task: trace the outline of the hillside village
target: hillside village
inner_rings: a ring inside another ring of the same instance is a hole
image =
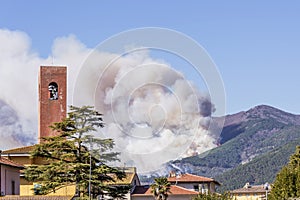
[[[0,187],[2,199],[72,199],[76,193],[76,187],[75,182],[69,185],[61,188],[54,192],[44,195],[34,194],[38,186],[38,183],[29,181],[24,178],[24,169],[32,165],[43,165],[46,161],[39,158],[34,158],[30,156],[36,145],[32,145],[13,149],[6,150],[1,152],[0,163],[0,170],[1,182]],[[55,122],[63,120],[66,116],[67,104],[66,106],[67,90],[67,67],[40,66],[39,83],[39,124],[38,143],[41,144],[44,142],[41,138],[54,136],[58,133],[52,130],[48,127]],[[169,185],[169,200],[177,200],[175,199],[187,200],[196,197],[200,194],[207,194],[216,193],[218,187],[224,187],[223,183],[216,179],[197,175],[192,173],[183,173],[175,170],[170,172],[167,178]],[[153,190],[150,185],[144,185],[140,180],[138,173],[138,169],[134,167],[120,167],[119,170],[125,173],[125,178],[107,183],[113,185],[129,185],[132,187],[125,196],[126,199],[137,200],[141,200],[154,199],[153,195]],[[244,187],[231,190],[230,193],[236,200],[251,199],[266,199],[272,188],[270,184],[251,185],[245,181]],[[104,194],[97,197],[99,199],[108,199]]]

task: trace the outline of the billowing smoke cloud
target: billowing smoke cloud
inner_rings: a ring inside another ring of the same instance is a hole
[[[77,87],[82,87],[78,91],[78,95],[74,94],[75,102],[79,102],[84,105],[92,100],[98,110],[104,114],[104,120],[107,126],[101,131],[105,136],[113,138],[116,141],[117,149],[122,152],[122,161],[127,165],[137,166],[139,170],[145,172],[157,169],[164,163],[170,160],[197,154],[212,148],[216,146],[215,139],[210,132],[209,128],[214,107],[210,100],[209,96],[200,92],[197,88],[180,73],[172,68],[168,63],[150,57],[150,50],[138,50],[130,51],[122,56],[110,54],[102,52],[95,52],[87,60],[85,66],[89,66],[80,72],[84,74],[80,79]],[[93,91],[87,91],[86,88],[97,88]]]
[[[116,150],[121,151],[122,162],[128,166],[132,165],[137,166],[139,171],[150,171],[156,169],[162,164],[170,160],[199,153],[215,147],[215,140],[208,128],[210,124],[211,114],[214,109],[213,105],[210,101],[209,96],[202,93],[179,72],[175,70],[166,62],[152,58],[147,50],[136,51],[122,56],[106,52],[96,52],[97,57],[86,59],[91,51],[73,36],[58,38],[54,41],[51,55],[47,58],[42,58],[31,49],[30,38],[23,32],[4,30],[0,30],[0,87],[1,91],[0,96],[0,116],[10,116],[13,126],[19,126],[18,133],[11,130],[13,128],[1,124],[1,120],[6,117],[0,117],[1,135],[9,140],[0,140],[0,148],[5,149],[25,145],[36,142],[37,136],[37,81],[38,69],[40,65],[68,65],[68,104],[72,104],[74,99],[81,103],[94,104],[99,111],[103,113],[106,126],[98,135],[113,138],[116,144]],[[87,91],[92,91],[93,96],[89,96],[82,93],[73,93],[74,86],[83,63],[89,63],[89,76],[81,86]],[[113,58],[117,58],[108,67],[107,62]]]
[[[0,101],[0,134],[2,139],[0,141],[0,150],[19,147],[37,142],[37,133],[38,121],[37,117],[38,99],[38,74],[39,66],[44,65],[52,65],[52,61],[56,65],[65,65],[69,66],[68,70],[69,74],[68,78],[70,87],[68,89],[69,94],[72,95],[72,84],[76,78],[76,74],[82,62],[89,52],[73,35],[65,38],[59,38],[54,41],[52,52],[53,56],[50,55],[48,58],[43,58],[33,51],[31,45],[31,41],[26,33],[19,31],[12,31],[5,29],[0,29]],[[4,124],[8,118],[11,122],[10,125]],[[70,98],[68,103],[71,103]]]

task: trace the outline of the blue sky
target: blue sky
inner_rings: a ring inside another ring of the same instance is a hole
[[[129,29],[144,27],[160,27],[173,29],[181,32],[191,37],[204,47],[217,65],[224,81],[227,97],[227,113],[234,113],[261,104],[267,104],[294,113],[300,113],[300,93],[298,88],[300,84],[299,76],[300,72],[300,1],[294,1],[176,1],[60,1],[8,1],[0,0],[0,29],[19,30],[25,32],[31,39],[32,50],[42,57],[47,57],[51,52],[53,42],[56,38],[73,34],[87,47],[92,48],[110,36]]]

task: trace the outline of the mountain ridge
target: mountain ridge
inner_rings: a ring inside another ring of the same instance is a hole
[[[220,146],[199,155],[193,156],[170,162],[170,166],[181,169],[184,172],[190,172],[209,177],[220,177],[223,173],[228,173],[238,167],[243,165],[245,166],[261,156],[265,155],[271,152],[275,149],[280,149],[280,147],[293,143],[295,140],[300,141],[300,115],[295,115],[267,105],[259,105],[252,108],[247,111],[243,111],[235,114],[225,116],[225,121],[223,129],[220,136]],[[279,170],[277,167],[275,170],[274,166],[269,166],[274,172]],[[286,155],[288,158],[290,155]],[[271,183],[273,180],[269,180]]]

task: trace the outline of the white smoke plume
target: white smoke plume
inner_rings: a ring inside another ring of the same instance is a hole
[[[52,49],[52,54],[45,58],[40,57],[37,52],[34,52],[31,46],[31,40],[26,33],[19,31],[13,31],[5,29],[0,29],[0,104],[0,149],[3,150],[36,143],[37,139],[38,120],[37,116],[38,110],[38,74],[39,66],[44,65],[48,66],[53,64],[56,65],[68,65],[68,76],[69,84],[68,93],[72,96],[72,85],[75,81],[77,71],[80,67],[82,60],[88,55],[89,51],[73,36],[55,39]],[[14,120],[9,124],[2,124],[8,119]],[[71,103],[71,99],[69,99],[69,104]]]
[[[117,150],[121,151],[122,161],[127,165],[137,166],[139,171],[146,172],[152,171],[159,168],[165,162],[175,159],[198,154],[216,146],[215,139],[209,129],[211,119],[211,115],[214,110],[213,106],[208,95],[202,93],[189,81],[180,73],[172,68],[168,63],[150,57],[150,51],[144,50],[131,51],[123,56],[97,52],[88,58],[85,65],[90,67],[80,72],[86,74],[82,75],[83,80],[79,80],[81,89],[77,90],[78,95],[74,94],[75,101],[86,105],[86,100],[91,103],[95,104],[96,108],[103,113],[106,126],[102,131],[104,136],[113,138],[116,142]],[[93,91],[87,91],[86,88],[90,90],[97,88]]]
[[[23,32],[0,29],[0,100],[6,105],[15,111],[21,134],[15,134],[6,127],[2,125],[0,135],[8,140],[0,140],[0,149],[11,148],[37,142],[37,128],[38,82],[37,78],[40,65],[68,65],[68,105],[73,104],[74,97],[79,105],[87,103],[94,106],[103,114],[106,126],[99,135],[115,139],[116,149],[121,152],[121,159],[127,166],[133,165],[143,172],[154,170],[160,167],[164,163],[170,160],[203,152],[216,146],[215,139],[208,129],[210,124],[211,114],[214,109],[209,97],[201,92],[179,72],[173,69],[171,65],[161,60],[151,58],[148,50],[138,51],[122,56],[106,52],[96,52],[97,57],[85,60],[92,51],[73,36],[57,38],[53,43],[52,52],[47,58],[43,58],[32,50],[30,38]],[[74,86],[77,80],[77,76],[83,64],[89,62],[89,76],[80,87],[85,88],[85,92],[95,94],[91,96],[83,94],[73,93]],[[117,59],[107,67],[107,62],[113,58]],[[5,114],[0,106],[0,116]]]

